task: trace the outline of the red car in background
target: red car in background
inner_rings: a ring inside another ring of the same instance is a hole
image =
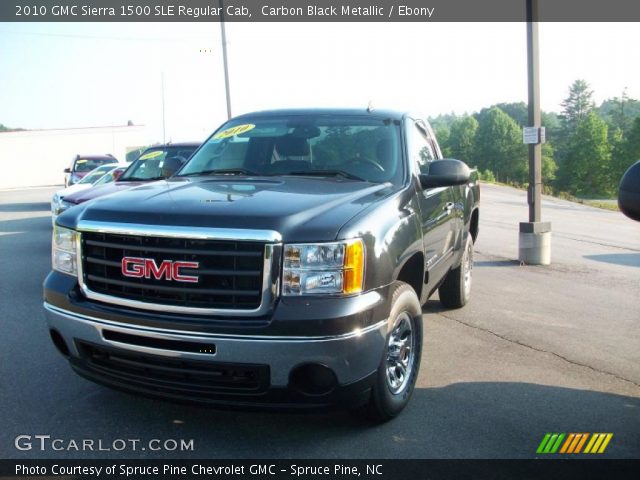
[[[60,190],[53,195],[51,206],[52,216],[52,223],[55,224],[55,220],[59,214],[74,205],[65,201],[66,197],[87,189],[116,181],[120,176],[128,167],[124,166],[118,167],[117,164],[108,164],[98,167],[82,178],[79,182],[64,189]]]
[[[70,167],[64,169],[65,177],[64,181],[65,187],[73,185],[82,179],[86,175],[97,167],[107,164],[116,164],[120,162],[111,154],[101,155],[79,155],[78,153],[72,162]]]
[[[200,143],[192,142],[183,142],[156,146],[146,149],[124,172],[116,181],[102,186],[95,186],[68,196],[64,200],[71,206],[83,203],[96,198],[122,191],[153,181],[161,180],[171,176],[180,169],[200,145]]]

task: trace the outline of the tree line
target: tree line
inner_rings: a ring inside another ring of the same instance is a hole
[[[570,86],[568,96],[563,100],[561,113],[542,112],[542,124],[546,129],[546,142],[542,146],[542,174],[546,192],[557,194],[563,192],[582,197],[614,197],[621,177],[627,168],[640,158],[640,102],[629,97],[625,90],[621,96],[606,100],[597,108],[593,99],[593,92],[585,80],[577,80]],[[458,158],[479,169],[482,178],[526,187],[528,180],[528,147],[523,142],[521,128],[528,125],[528,111],[525,102],[496,104],[472,114],[459,115],[447,114],[430,119],[445,157]]]
[[[0,123],[0,132],[9,132],[20,131],[24,131],[24,129],[20,128],[11,128],[4,125]]]

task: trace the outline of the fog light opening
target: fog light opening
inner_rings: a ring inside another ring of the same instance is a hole
[[[337,384],[337,379],[335,373],[329,368],[320,364],[307,364],[296,367],[290,374],[290,386],[296,390],[306,395],[324,395],[333,391]]]
[[[68,358],[70,356],[70,352],[68,347],[61,334],[55,329],[51,329],[49,332],[52,341],[56,348],[63,356]]]

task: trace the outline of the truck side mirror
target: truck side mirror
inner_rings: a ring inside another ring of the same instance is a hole
[[[64,173],[71,173],[71,171],[70,167],[68,167],[64,169]]]
[[[429,164],[429,174],[419,174],[420,183],[423,189],[459,185],[469,182],[471,173],[469,168],[463,161],[452,159],[435,160]]]
[[[622,178],[619,186],[618,205],[622,213],[633,220],[640,221],[640,159],[630,167],[625,173]]]

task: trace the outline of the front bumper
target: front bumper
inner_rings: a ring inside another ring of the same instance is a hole
[[[68,351],[69,361],[76,372],[89,379],[115,388],[153,396],[215,404],[305,406],[321,407],[341,403],[360,403],[366,400],[383,353],[388,327],[386,318],[362,328],[357,328],[345,333],[312,336],[292,335],[269,335],[183,331],[129,324],[70,311],[45,302],[47,324],[63,339]],[[336,386],[319,395],[302,392],[291,383],[292,373],[297,367],[310,364],[326,366],[335,374]],[[257,381],[245,384],[241,378],[238,385],[208,383],[201,378],[203,374],[223,376],[248,370],[255,373],[245,374],[257,377]],[[217,373],[208,370],[213,367]]]

